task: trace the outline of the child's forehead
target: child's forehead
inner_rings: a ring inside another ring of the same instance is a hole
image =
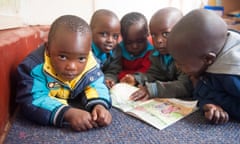
[[[161,19],[152,19],[149,25],[149,28],[152,29],[156,29],[160,30],[169,29],[172,24],[167,21],[167,19],[159,18]]]
[[[115,17],[110,15],[102,15],[100,16],[93,21],[92,22],[92,28],[99,27],[107,27],[105,26],[112,27],[120,27],[120,23],[118,19],[118,18]]]
[[[130,24],[128,31],[128,33],[136,33],[145,31],[146,27],[145,27],[144,23],[135,23],[131,25]]]
[[[82,44],[89,43],[87,42],[91,41],[91,34],[92,36],[91,32],[86,32],[72,31],[71,29],[65,28],[59,28],[55,33],[54,39],[56,39],[54,40],[58,42],[69,41],[81,41]]]
[[[117,19],[117,18],[110,14],[99,14],[95,16],[95,20],[94,23],[98,23],[102,21],[103,20],[113,20]]]
[[[68,53],[74,53],[78,54],[81,53],[85,53],[89,51],[91,46],[91,34],[89,33],[85,33],[84,35],[78,32],[66,31],[58,31],[55,36],[54,38],[51,46],[53,46],[55,50],[56,51],[60,51]]]
[[[182,17],[181,14],[175,14],[172,12],[168,12],[170,13],[160,13],[156,15],[154,15],[150,21],[150,25],[149,26],[153,28],[157,28],[158,27],[160,29],[165,29],[172,28],[181,18]]]

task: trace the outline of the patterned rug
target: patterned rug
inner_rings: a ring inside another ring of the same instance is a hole
[[[95,129],[89,131],[83,132],[76,132],[68,128],[57,128],[49,126],[41,126],[27,120],[20,115],[17,116],[7,137],[4,143],[7,144],[53,144],[177,144],[215,144],[240,144],[240,123],[232,120],[226,124],[222,125],[214,125],[207,122],[200,111],[197,111],[183,119],[168,127],[163,130],[158,130],[149,125],[130,116],[125,114],[118,110],[113,108],[111,111],[113,118],[112,124],[107,127]]]

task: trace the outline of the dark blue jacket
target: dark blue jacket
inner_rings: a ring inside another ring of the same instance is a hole
[[[55,125],[61,127],[63,124],[63,118],[64,114],[69,108],[75,104],[78,107],[86,110],[91,111],[96,104],[100,104],[104,106],[108,109],[111,107],[111,101],[109,91],[104,82],[104,77],[102,71],[98,68],[97,63],[92,53],[90,53],[88,57],[88,61],[84,70],[82,74],[73,80],[75,81],[67,82],[61,81],[57,76],[51,73],[52,68],[48,57],[45,53],[45,47],[41,46],[36,50],[29,55],[25,59],[18,67],[17,72],[18,72],[17,93],[16,99],[20,106],[23,113],[27,118],[43,125]]]
[[[201,79],[198,83],[194,91],[194,97],[199,100],[198,104],[201,109],[205,104],[215,104],[221,106],[230,116],[240,120],[240,76],[221,74],[216,74],[206,73]]]

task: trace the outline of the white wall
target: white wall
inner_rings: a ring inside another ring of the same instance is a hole
[[[109,9],[116,13],[120,19],[124,15],[129,12],[135,11],[140,12],[146,16],[148,20],[150,19],[154,12],[155,12],[159,9],[164,7],[171,6],[178,8],[183,11],[184,14],[193,9],[200,7],[203,0],[0,0],[0,29],[6,28],[6,26],[10,28],[15,26],[17,27],[21,25],[49,25],[58,17],[65,14],[72,14],[77,15],[89,22],[94,11],[98,9]],[[6,20],[6,16],[10,16],[7,18]]]
[[[21,0],[20,13],[21,17],[22,16],[25,23],[32,25],[40,24],[45,25],[51,24],[56,18],[62,15],[68,14],[72,14],[77,15],[81,17],[86,20],[90,19],[90,17],[93,11],[93,0]]]
[[[191,10],[196,8],[200,8],[202,4],[202,0],[95,0],[94,2],[95,10],[97,9],[104,8],[109,9],[115,12],[119,17],[120,18],[124,15],[129,12],[135,11],[140,12],[146,16],[149,21],[151,17],[157,10],[158,10],[162,8],[170,6],[175,7],[181,10],[185,14]]]

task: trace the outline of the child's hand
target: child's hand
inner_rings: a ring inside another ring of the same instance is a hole
[[[121,80],[120,78],[120,82],[125,83],[127,83],[134,86],[136,83],[134,76],[130,74],[126,74]]]
[[[222,124],[228,122],[229,118],[228,113],[226,112],[220,107],[216,105],[212,104],[205,104],[203,107],[205,118],[206,118],[210,121],[216,124]]]
[[[85,131],[97,126],[96,122],[93,121],[92,118],[91,114],[89,112],[79,109],[73,108],[71,108],[65,112],[64,117],[65,120],[70,123],[72,128],[77,131]]]
[[[92,117],[95,122],[100,126],[106,126],[110,124],[112,120],[112,117],[109,111],[103,106],[99,104],[95,106],[92,112]]]
[[[140,85],[139,88],[139,90],[138,90],[131,95],[130,98],[130,99],[135,101],[142,100],[143,101],[149,99],[149,97],[150,97],[146,87]]]
[[[113,87],[114,84],[115,86],[115,82],[114,81],[110,79],[106,79],[105,82],[107,86],[109,89]]]

